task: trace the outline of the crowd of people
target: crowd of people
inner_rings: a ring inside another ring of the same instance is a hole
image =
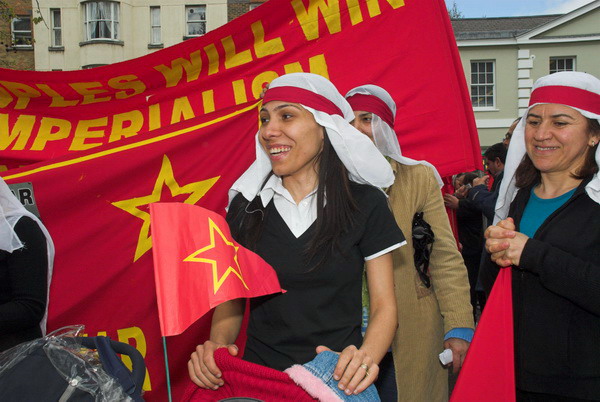
[[[483,155],[487,172],[464,172],[454,178],[455,193],[442,196],[440,175],[430,163],[407,158],[401,151],[402,132],[394,131],[397,109],[392,95],[378,85],[359,85],[343,96],[329,80],[315,74],[293,73],[274,79],[264,93],[256,142],[256,160],[230,188],[227,220],[235,240],[259,255],[275,269],[285,293],[251,299],[244,360],[279,370],[309,362],[325,350],[339,354],[332,376],[345,395],[358,395],[374,385],[383,401],[442,401],[448,398],[448,368],[441,364],[438,355],[447,348],[452,356],[451,369],[458,373],[468,352],[478,318],[500,269],[512,269],[516,387],[517,401],[569,401],[600,400],[600,184],[598,174],[600,131],[600,80],[586,73],[562,72],[540,78],[534,86],[528,111],[511,125],[503,141],[488,148]],[[0,351],[43,334],[53,255],[52,239],[40,221],[19,204],[4,182],[0,183]],[[239,352],[235,342],[241,330],[246,301],[238,299],[220,304],[214,311],[209,340],[197,346],[188,363],[189,378],[200,388],[217,389],[225,383],[213,355],[221,347],[236,357]],[[459,247],[451,229],[446,207],[456,211]],[[368,293],[368,324],[363,335],[363,280]]]

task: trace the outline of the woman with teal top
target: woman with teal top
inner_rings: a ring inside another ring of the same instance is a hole
[[[600,180],[598,176],[600,129],[600,80],[589,74],[577,72],[561,72],[540,78],[533,87],[528,111],[513,133],[496,209],[495,223],[486,230],[486,250],[490,253],[491,261],[482,268],[481,279],[488,293],[500,268],[512,267],[516,392],[517,401],[571,401],[600,400]]]

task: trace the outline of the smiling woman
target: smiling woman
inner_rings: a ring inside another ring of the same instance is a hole
[[[580,400],[600,400],[600,343],[595,341],[600,333],[600,179],[598,175],[600,128],[600,80],[588,74],[576,72],[561,72],[540,78],[534,86],[527,114],[514,131],[507,158],[505,172],[496,209],[498,222],[486,230],[486,248],[493,262],[482,267],[481,280],[489,292],[499,267],[514,267],[512,278],[517,401]],[[514,198],[509,209],[507,203]]]
[[[227,217],[233,235],[240,244],[255,251],[274,268],[286,293],[250,300],[250,314],[244,359],[279,370],[311,361],[319,353],[330,349],[340,354],[333,376],[340,390],[348,395],[365,391],[377,377],[381,360],[390,346],[397,324],[393,284],[391,251],[405,244],[405,240],[388,207],[384,193],[377,188],[392,185],[393,175],[390,166],[371,141],[347,123],[353,119],[352,109],[330,81],[313,74],[295,73],[276,78],[265,93],[260,114],[261,125],[256,142],[256,160],[230,190],[230,204]],[[233,344],[239,332],[244,309],[243,301],[237,300],[219,305],[213,317],[210,340],[197,347],[188,364],[190,379],[200,387],[216,389],[224,384],[213,358],[215,348],[227,347],[234,356],[238,350]],[[371,298],[371,322],[364,339],[361,333],[362,291],[362,274],[365,266],[368,273]]]

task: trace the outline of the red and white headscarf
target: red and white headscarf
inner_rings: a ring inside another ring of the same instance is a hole
[[[373,114],[373,118],[371,123],[374,142],[377,147],[382,154],[391,158],[404,165],[411,165],[422,164],[428,166],[432,169],[440,187],[443,186],[443,182],[436,168],[430,163],[426,161],[417,161],[406,157],[402,155],[400,146],[397,135],[393,128],[396,114],[396,105],[390,94],[384,89],[378,86],[369,84],[354,88],[347,93],[345,97],[354,111],[365,111]]]
[[[526,115],[532,107],[539,104],[561,104],[572,108],[580,112],[583,116],[600,121],[600,80],[592,75],[581,72],[559,72],[542,77],[535,82],[530,98],[529,107],[515,129],[512,136],[504,170],[504,175],[499,192],[499,196],[496,205],[494,223],[507,217],[510,204],[516,195],[517,189],[515,183],[515,171],[526,153],[525,140]],[[586,186],[586,192],[593,200],[600,204],[600,179],[596,173],[592,180]],[[600,167],[600,147],[597,147],[595,157],[596,162]]]
[[[381,188],[390,186],[394,180],[394,175],[389,164],[370,140],[351,125],[349,123],[354,117],[351,107],[330,81],[319,75],[308,73],[293,73],[281,76],[272,81],[263,99],[263,104],[273,101],[282,101],[300,104],[313,115],[317,123],[325,128],[328,137],[336,153],[348,171],[350,180],[362,184],[368,184]],[[269,157],[260,144],[257,132],[256,141],[256,160],[249,168],[233,185],[229,192],[229,203],[237,193],[242,193],[247,200],[252,200],[259,192],[264,180],[271,171],[271,165]]]

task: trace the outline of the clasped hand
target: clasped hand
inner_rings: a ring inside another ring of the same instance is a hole
[[[507,267],[512,265],[519,266],[521,255],[526,243],[529,238],[522,233],[516,231],[516,227],[512,218],[508,218],[499,222],[495,225],[489,226],[484,233],[486,240],[485,244],[486,250],[491,254],[491,260],[501,267]]]

